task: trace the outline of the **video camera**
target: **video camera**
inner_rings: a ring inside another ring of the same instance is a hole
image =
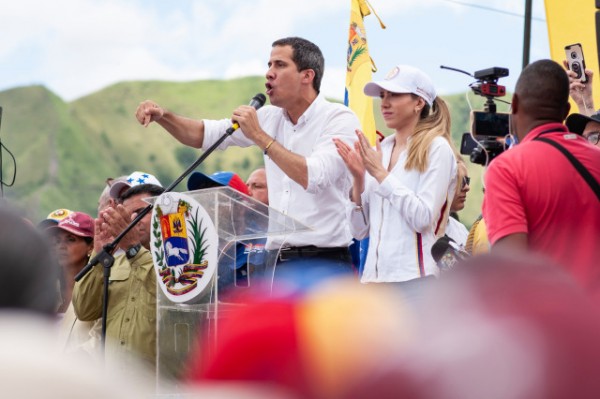
[[[503,138],[509,134],[509,114],[496,112],[496,104],[493,97],[503,97],[506,93],[505,87],[497,84],[499,78],[508,76],[509,72],[507,68],[493,67],[478,71],[472,75],[478,81],[470,85],[474,93],[487,98],[484,107],[484,111],[471,111],[470,120],[470,132],[463,134],[461,145],[461,154],[470,156],[470,161],[477,164],[485,165],[498,155],[504,151],[506,144]]]

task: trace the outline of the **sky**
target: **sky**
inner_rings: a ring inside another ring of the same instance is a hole
[[[147,80],[184,81],[204,79],[228,79],[245,76],[265,75],[272,41],[285,36],[302,36],[316,43],[324,53],[326,65],[322,90],[328,97],[343,99],[344,91],[350,0],[56,0],[44,2],[38,0],[0,1],[0,22],[4,40],[0,48],[0,90],[35,84],[44,85],[66,101],[74,100],[117,82]],[[373,13],[364,20],[371,55],[378,69],[372,78],[381,80],[396,64],[409,64],[424,70],[432,79],[440,95],[465,92],[474,79],[464,74],[443,69],[439,65],[461,69],[469,73],[495,66],[509,68],[509,76],[497,82],[512,91],[523,63],[524,0],[369,0],[371,4],[387,28],[382,30]],[[534,0],[530,61],[550,57],[543,0]]]

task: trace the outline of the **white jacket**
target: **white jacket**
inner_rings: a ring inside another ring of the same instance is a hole
[[[431,248],[437,238],[444,234],[445,223],[448,219],[449,206],[454,194],[456,183],[456,161],[452,148],[445,138],[438,137],[430,144],[427,170],[422,173],[415,170],[407,171],[404,168],[408,150],[403,151],[392,171],[381,184],[367,173],[365,180],[365,189],[362,195],[362,210],[355,207],[348,210],[351,226],[351,232],[356,239],[370,238],[367,256],[361,282],[400,282],[438,273],[437,267],[431,255]],[[394,136],[388,136],[381,144],[384,166],[388,166],[394,144]]]

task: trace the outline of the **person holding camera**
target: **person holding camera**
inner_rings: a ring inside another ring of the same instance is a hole
[[[405,65],[398,65],[381,81],[367,83],[364,89],[366,95],[381,98],[381,111],[387,127],[395,130],[395,134],[387,137],[373,149],[362,132],[357,130],[358,141],[353,148],[341,141],[334,139],[337,149],[353,177],[353,187],[351,193],[353,208],[350,212],[351,229],[356,240],[370,236],[368,250],[361,283],[396,283],[409,301],[419,300],[427,278],[439,272],[431,253],[431,247],[444,232],[457,180],[457,163],[450,136],[450,115],[445,102],[437,96],[433,83],[427,75],[417,68]]]
[[[485,176],[486,187],[483,205],[483,213],[493,251],[503,252],[528,250],[544,255],[570,272],[579,283],[600,300],[600,246],[597,242],[600,232],[600,148],[591,145],[581,136],[570,132],[562,122],[569,112],[569,79],[562,66],[551,60],[541,60],[528,65],[522,72],[517,82],[512,101],[511,130],[516,134],[519,144],[500,155],[492,161]]]
[[[569,80],[570,97],[578,107],[579,113],[573,113],[564,121],[570,132],[581,134],[587,141],[596,146],[600,146],[600,111],[595,111],[592,88],[593,75],[593,71],[589,69],[584,69],[584,77],[578,78],[577,72],[571,69],[567,60],[563,60],[563,64],[567,72]]]
[[[589,116],[595,112],[592,89],[593,71],[589,69],[584,69],[586,83],[582,83],[583,78],[578,78],[577,72],[569,68],[567,60],[563,60],[563,64],[569,78],[569,92],[570,96],[578,107],[579,113]]]

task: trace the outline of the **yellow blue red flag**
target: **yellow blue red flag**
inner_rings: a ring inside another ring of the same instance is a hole
[[[364,17],[371,13],[372,8],[366,0],[351,0],[351,11],[349,29],[347,57],[347,70],[344,103],[355,112],[359,119],[362,127],[363,132],[368,138],[371,144],[375,145],[376,131],[372,98],[363,94],[363,88],[372,78],[372,74],[376,68],[370,56],[364,24]],[[381,28],[385,27],[380,20]]]

